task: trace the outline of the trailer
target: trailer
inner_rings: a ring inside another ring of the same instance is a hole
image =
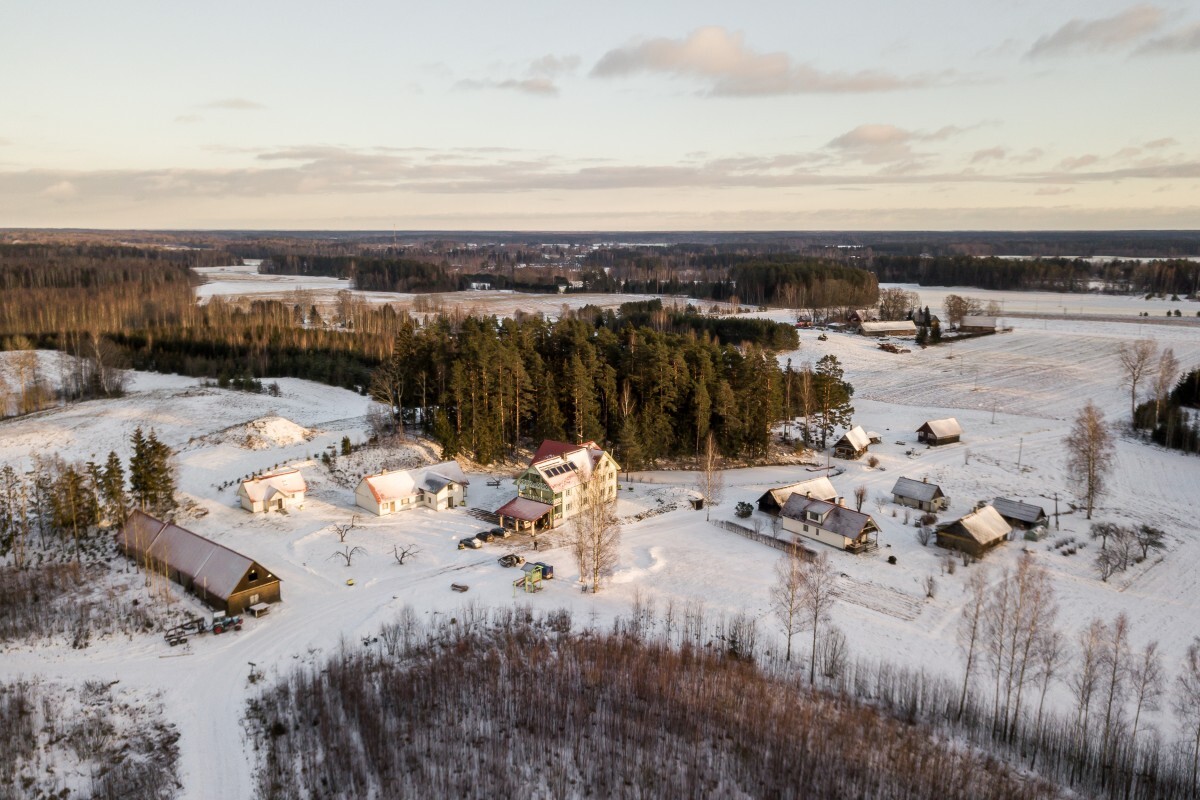
[[[200,635],[211,632],[214,636],[230,630],[241,631],[243,624],[242,616],[235,615],[227,615],[222,612],[215,612],[211,623],[201,617],[193,617],[184,622],[167,629],[164,633],[164,637],[168,644],[173,647],[187,642],[190,636]]]

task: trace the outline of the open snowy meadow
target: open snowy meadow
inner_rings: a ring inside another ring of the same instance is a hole
[[[0,423],[0,461],[26,468],[34,455],[56,453],[75,461],[103,458],[112,449],[127,459],[134,427],[153,428],[175,450],[183,506],[179,524],[245,553],[282,578],[283,601],[237,634],[197,637],[172,649],[158,633],[98,638],[87,649],[75,650],[64,640],[9,646],[0,662],[4,679],[35,676],[47,682],[117,681],[178,726],[182,798],[251,798],[254,757],[244,733],[247,700],[259,691],[257,682],[376,634],[406,604],[426,618],[453,616],[469,600],[487,606],[571,607],[577,623],[605,627],[638,596],[660,605],[702,603],[711,615],[745,613],[757,619],[760,638],[783,642],[768,600],[779,552],[708,522],[687,504],[696,476],[671,470],[622,476],[618,514],[624,519],[620,563],[598,595],[580,592],[578,569],[565,547],[542,548],[537,557],[557,568],[541,593],[514,592],[515,571],[497,565],[498,556],[530,546],[521,539],[456,550],[458,540],[491,525],[460,509],[438,513],[420,508],[380,519],[357,509],[352,498],[357,476],[382,467],[401,467],[437,460],[429,446],[411,442],[336,458],[331,469],[318,458],[347,435],[356,445],[367,438],[370,400],[354,393],[295,379],[279,379],[280,397],[203,387],[198,379],[137,373],[125,398],[73,404]],[[1095,616],[1107,620],[1124,611],[1132,622],[1135,648],[1156,638],[1173,672],[1193,636],[1200,636],[1200,460],[1136,440],[1128,433],[1129,392],[1120,386],[1116,349],[1121,342],[1148,336],[1172,348],[1186,371],[1200,365],[1200,324],[1140,325],[1132,317],[1149,302],[1128,300],[1129,312],[1113,320],[1072,319],[1092,297],[1071,298],[1065,318],[1009,318],[1010,332],[895,355],[877,348],[876,340],[834,332],[821,342],[816,331],[802,331],[799,349],[780,361],[815,361],[836,354],[854,388],[855,423],[882,435],[882,443],[870,449],[879,462],[832,460],[838,492],[853,504],[854,489],[867,487],[865,510],[882,528],[879,551],[857,556],[829,550],[841,581],[832,623],[847,636],[853,658],[885,658],[934,672],[958,674],[955,626],[971,570],[986,570],[993,581],[1027,549],[1052,573],[1063,627],[1071,637]],[[950,508],[939,517],[950,521],[997,496],[1036,504],[1062,514],[1042,542],[1008,541],[978,564],[946,574],[944,552],[917,541],[914,516],[889,501],[897,477],[929,479],[952,498]],[[1090,399],[1102,408],[1118,433],[1116,465],[1093,520],[1151,524],[1167,532],[1167,550],[1102,583],[1092,565],[1097,546],[1066,476],[1064,440],[1078,409]],[[310,488],[303,509],[252,516],[237,505],[237,480],[280,464],[301,468]],[[739,500],[753,503],[768,488],[823,474],[805,466],[760,467],[727,471],[725,496],[711,520],[732,520]],[[469,472],[468,506],[492,511],[514,494],[513,469]],[[274,291],[333,288],[274,280],[277,276],[210,275],[200,294],[252,294],[271,277]],[[938,448],[917,445],[915,429],[927,419],[956,416],[964,428],[963,442]],[[347,567],[334,526],[356,523],[344,543],[364,550]],[[400,566],[394,549],[415,544],[420,552]],[[1154,722],[1173,736],[1173,722],[1168,711],[1154,715]],[[174,602],[201,613],[201,606],[179,590]],[[516,302],[529,311],[543,308],[519,295]],[[115,570],[124,576],[133,569],[118,556]],[[1066,691],[1056,687],[1052,701],[1065,705]],[[755,512],[762,530],[771,531],[770,519]],[[468,584],[465,595],[451,591],[451,583]],[[561,298],[539,299],[549,312]],[[929,598],[925,583],[933,575],[936,589]],[[788,312],[764,312],[787,321]]]

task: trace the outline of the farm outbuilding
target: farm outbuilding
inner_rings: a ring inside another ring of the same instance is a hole
[[[164,522],[136,509],[116,536],[118,548],[148,572],[163,575],[178,584],[210,606],[230,614],[242,614],[252,605],[281,601],[280,579],[254,560],[172,523]]]
[[[959,442],[962,434],[962,429],[956,418],[946,418],[938,420],[930,420],[917,429],[918,441],[935,446]]]
[[[958,330],[965,333],[994,333],[999,326],[998,319],[994,316],[967,316],[962,319],[958,326]]]
[[[760,496],[757,501],[758,509],[762,512],[777,516],[793,493],[828,501],[835,501],[837,493],[828,477],[818,477],[781,487],[770,489]]]
[[[903,320],[899,321],[877,322],[864,322],[859,325],[859,331],[860,335],[877,337],[886,336],[916,337],[917,332],[916,325],[910,320]]]
[[[253,477],[240,483],[238,494],[241,505],[244,509],[253,513],[261,513],[269,511],[279,511],[303,507],[307,486],[302,474],[296,468],[289,468]]]
[[[1039,506],[1004,498],[995,498],[992,505],[1006,521],[1015,528],[1027,530],[1041,526],[1045,526],[1048,522],[1048,514]]]
[[[860,426],[855,426],[845,433],[834,445],[833,452],[836,457],[847,459],[857,459],[867,452],[871,441],[866,431]]]
[[[879,527],[869,515],[850,509],[839,503],[829,502],[794,493],[787,501],[780,514],[783,528],[794,534],[797,539],[810,539],[847,551],[858,553],[877,549]]]
[[[958,520],[938,528],[936,534],[938,547],[963,551],[978,558],[989,550],[1005,541],[1013,529],[993,506],[984,506]]]
[[[946,509],[950,502],[950,498],[946,496],[938,485],[930,483],[926,480],[918,481],[910,478],[900,477],[892,489],[893,501],[898,504],[930,512],[935,512]]]

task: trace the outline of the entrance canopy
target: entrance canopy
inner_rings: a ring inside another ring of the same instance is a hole
[[[536,522],[553,510],[551,505],[523,497],[517,497],[504,505],[495,512],[498,517],[506,517],[527,522]]]

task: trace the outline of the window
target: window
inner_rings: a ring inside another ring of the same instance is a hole
[[[256,581],[258,578],[258,573],[256,569],[250,569],[248,576],[249,581],[252,582]]]
[[[808,531],[809,533],[809,526],[806,524],[804,524],[803,527],[803,531],[807,533]]]

